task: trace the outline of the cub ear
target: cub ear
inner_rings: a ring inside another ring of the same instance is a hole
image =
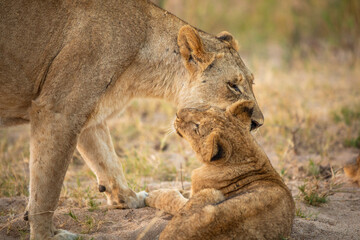
[[[202,157],[204,162],[212,162],[220,160],[227,160],[230,156],[232,150],[231,146],[226,139],[222,139],[218,133],[214,132],[209,135],[205,141],[203,146]]]
[[[215,54],[205,51],[202,41],[198,33],[194,28],[189,25],[184,25],[179,31],[178,36],[177,43],[180,49],[180,53],[184,61],[184,63],[188,70],[192,73],[196,72],[198,70],[204,71],[213,61],[215,58]]]
[[[227,43],[237,51],[239,50],[239,46],[238,43],[230,33],[226,31],[223,31],[218,34],[217,34],[216,38],[223,41]]]
[[[254,101],[250,100],[240,100],[230,105],[226,110],[227,114],[235,117],[238,119],[243,123],[250,127],[251,122],[251,118],[255,104]]]

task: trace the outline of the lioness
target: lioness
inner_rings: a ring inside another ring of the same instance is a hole
[[[238,54],[236,42],[230,33],[223,32],[216,36],[197,30],[175,16],[145,0],[116,0],[102,1],[88,0],[60,1],[15,0],[13,1],[0,1],[0,125],[9,126],[29,122],[31,126],[30,159],[30,192],[27,217],[30,221],[31,239],[44,239],[52,237],[74,238],[70,233],[55,230],[52,223],[53,212],[56,208],[63,180],[70,160],[76,147],[88,165],[96,175],[100,191],[105,193],[108,203],[123,208],[135,208],[144,206],[145,192],[136,193],[129,189],[122,170],[122,166],[115,153],[106,120],[118,114],[130,100],[136,97],[154,97],[167,99],[179,107],[200,107],[207,104],[223,108],[240,99],[255,99],[252,88],[253,76],[246,67]],[[263,124],[263,116],[257,105],[252,116],[252,129],[256,128]]]
[[[176,190],[157,190],[149,193],[149,197],[145,199],[147,205],[160,209],[175,215],[161,234],[159,239],[279,239],[290,235],[294,216],[294,203],[291,193],[275,170],[264,152],[249,132],[251,123],[250,118],[255,102],[246,100],[237,102],[227,108],[226,112],[213,108],[205,110],[198,110],[191,108],[179,110],[175,124],[176,131],[190,143],[198,158],[204,165],[193,171],[192,180],[191,196],[189,200],[185,198]]]

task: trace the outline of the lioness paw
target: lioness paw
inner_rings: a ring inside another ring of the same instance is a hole
[[[148,196],[149,195],[146,191],[142,191],[137,193],[136,192],[137,200],[138,200],[137,203],[137,208],[145,207],[146,206],[145,201],[145,200]]]
[[[55,231],[55,234],[53,238],[50,239],[57,240],[74,240],[79,239],[79,236],[75,234],[65,230],[63,230],[59,229]]]
[[[148,194],[144,191],[143,191],[136,193],[131,190],[127,192],[124,192],[120,194],[119,191],[113,190],[110,192],[106,192],[108,191],[107,189],[105,193],[107,197],[107,202],[111,209],[112,208],[124,209],[131,208],[129,209],[140,208],[145,207],[145,198],[146,198]]]

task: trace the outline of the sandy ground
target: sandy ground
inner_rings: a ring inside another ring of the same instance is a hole
[[[313,212],[314,216],[307,218],[302,218],[296,217],[291,237],[294,239],[346,239],[360,239],[360,189],[348,187],[349,188],[343,188],[333,195],[329,197],[329,203],[325,204],[320,207],[311,207],[297,201],[297,206],[301,205],[301,207],[304,211]]]
[[[56,225],[60,228],[68,230],[72,232],[81,233],[82,239],[157,239],[161,231],[171,219],[171,216],[162,212],[151,208],[133,209],[109,209],[103,205],[97,209],[81,208],[70,208],[70,202],[63,201],[57,210],[54,217]],[[335,192],[328,197],[328,202],[317,207],[307,205],[298,199],[296,190],[293,191],[297,207],[304,213],[305,217],[296,217],[292,232],[291,239],[360,239],[360,188],[348,182],[344,174],[337,177],[343,184],[341,188],[337,188]],[[3,214],[0,217],[0,239],[28,239],[29,225],[21,218],[26,204],[26,199],[18,197],[19,198],[0,198],[0,212]],[[180,187],[180,183],[163,183],[149,186],[150,190],[156,189],[162,187]],[[290,181],[289,185],[293,186],[298,183]],[[100,200],[103,204],[105,200]],[[188,188],[188,182],[185,187]]]

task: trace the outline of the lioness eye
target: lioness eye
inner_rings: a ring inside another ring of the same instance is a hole
[[[193,129],[195,133],[195,134],[199,135],[200,134],[199,129],[199,124],[195,123],[194,122],[194,126]]]
[[[237,92],[241,93],[241,91],[236,84],[229,82],[228,85],[231,89]]]

